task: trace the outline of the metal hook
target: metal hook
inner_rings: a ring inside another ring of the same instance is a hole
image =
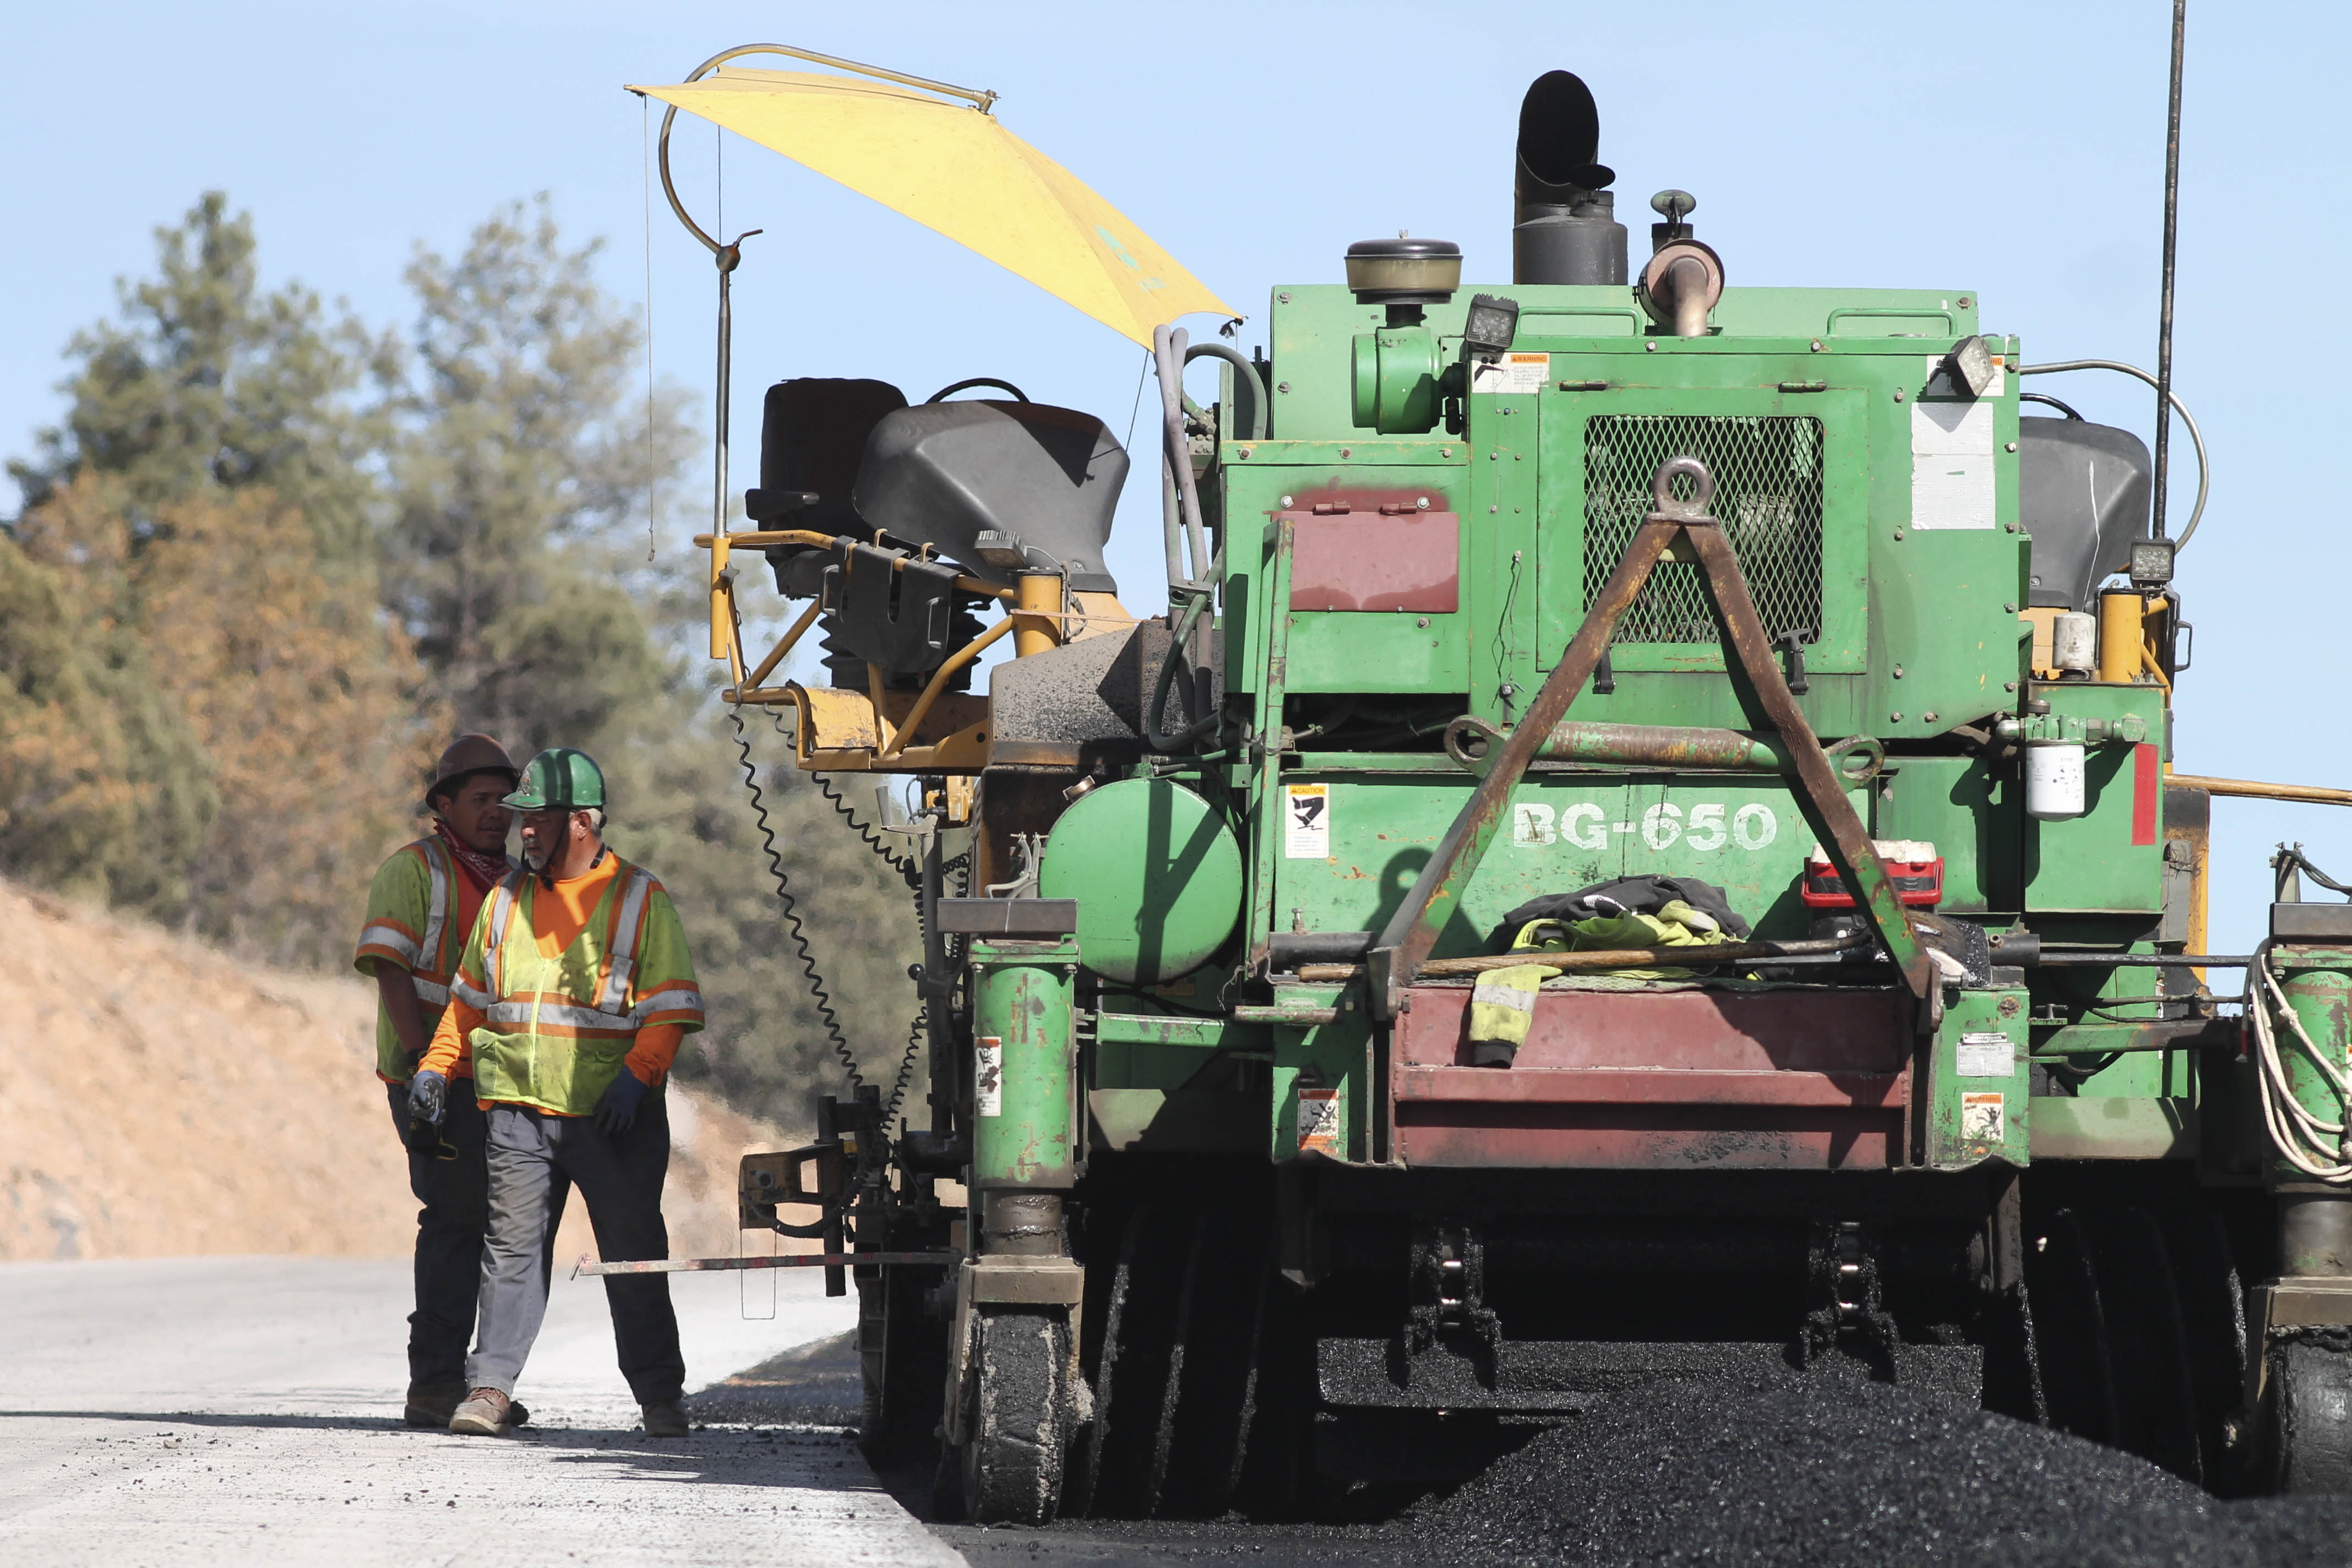
[[[1465,768],[1482,774],[1507,735],[1504,731],[1473,715],[1465,714],[1453,720],[1444,732],[1444,746],[1451,759]]]
[[[1656,513],[1685,521],[1706,517],[1706,508],[1715,491],[1715,479],[1705,463],[1697,457],[1685,454],[1669,458],[1660,465],[1654,477],[1653,498]],[[1688,477],[1694,485],[1693,498],[1686,501],[1675,498],[1671,483],[1675,477]]]
[[[1842,781],[1851,784],[1865,784],[1876,778],[1886,764],[1884,743],[1873,736],[1856,735],[1823,747],[1823,753],[1830,760]],[[1848,758],[1858,758],[1862,764],[1859,770],[1848,767]]]

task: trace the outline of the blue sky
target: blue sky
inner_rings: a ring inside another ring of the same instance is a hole
[[[1592,83],[1630,219],[1657,187],[1694,191],[1697,223],[1738,284],[1926,286],[1977,292],[1987,329],[2021,334],[2030,361],[2100,355],[2153,365],[2168,4],[1680,5],[1668,13],[1619,5],[988,5],[473,4],[34,6],[19,2],[0,21],[12,108],[0,143],[14,223],[0,277],[0,454],[21,454],[58,409],[59,352],[74,329],[112,310],[112,279],[150,266],[152,230],[215,185],[256,215],[268,279],[298,278],[383,326],[406,319],[400,273],[418,241],[449,250],[499,202],[546,191],[571,235],[607,237],[604,280],[625,301],[647,298],[644,116],[622,82],[671,80],[729,45],[778,40],[998,91],[1003,121],[1092,184],[1240,309],[1255,314],[1276,282],[1336,281],[1347,242],[1402,228],[1462,243],[1471,280],[1507,279],[1511,137],[1519,94],[1536,73],[1564,65]],[[2179,578],[2199,645],[2176,711],[2181,771],[2352,784],[2352,750],[2336,707],[2352,638],[2339,604],[2348,518],[2329,469],[2341,447],[2329,351],[2303,296],[2336,296],[2347,226],[2337,140],[2352,7],[2198,5],[2190,20],[2176,382],[2215,449],[2214,500]],[[758,388],[788,374],[876,374],[917,395],[971,374],[993,374],[1125,426],[1142,355],[1130,344],[987,263],[784,161],[737,142],[724,151],[725,222],[768,231],[750,243],[737,285],[738,474],[754,458]],[[2352,811],[2223,801],[2215,804],[2215,945],[2242,952],[2259,936],[2271,841],[2301,838],[2322,866],[2352,874]],[[658,370],[709,397],[712,271],[654,195],[651,300]],[[2094,417],[2149,431],[2152,396],[2119,377],[2074,374],[2042,382]],[[1156,495],[1134,485],[1110,562],[1141,605],[1156,579]],[[714,132],[681,116],[677,171],[698,216],[715,206]],[[2181,521],[2194,478],[2184,449],[2175,479]]]

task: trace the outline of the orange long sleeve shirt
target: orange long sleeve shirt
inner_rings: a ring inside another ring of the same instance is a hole
[[[617,871],[618,858],[608,852],[587,873],[540,887],[533,904],[533,936],[541,955],[556,959],[578,938]],[[463,1054],[471,1031],[487,1022],[483,1015],[453,992],[418,1069],[447,1074]],[[672,1023],[639,1028],[624,1065],[647,1087],[662,1086],[684,1039],[684,1029]]]

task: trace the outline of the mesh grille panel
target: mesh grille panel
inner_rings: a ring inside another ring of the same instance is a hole
[[[1769,637],[1801,629],[1810,642],[1818,637],[1822,619],[1822,426],[1811,417],[1621,415],[1591,417],[1586,434],[1586,531],[1584,603],[1596,600],[1650,508],[1652,479],[1660,464],[1675,456],[1694,455],[1706,463],[1717,484],[1709,510],[1722,523]],[[1696,565],[1662,561],[1615,632],[1615,644],[1719,644],[1719,637]]]

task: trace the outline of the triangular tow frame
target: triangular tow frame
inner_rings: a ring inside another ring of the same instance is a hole
[[[1670,549],[1684,542],[1700,567],[1731,668],[1746,675],[1741,704],[1784,740],[1800,785],[1796,802],[1847,886],[1862,893],[1856,903],[1916,997],[1926,1003],[1937,983],[1932,961],[1916,941],[1885,865],[1848,798],[1832,763],[1788,688],[1748,585],[1718,521],[1706,510],[1716,488],[1712,474],[1696,457],[1678,456],[1662,464],[1653,479],[1653,507],[1557,665],[1517,724],[1367,956],[1371,1005],[1381,1017],[1393,1018],[1483,859],[1529,765],[1603,658],[1620,622]],[[1695,486],[1691,500],[1676,500],[1670,487],[1678,476]]]

